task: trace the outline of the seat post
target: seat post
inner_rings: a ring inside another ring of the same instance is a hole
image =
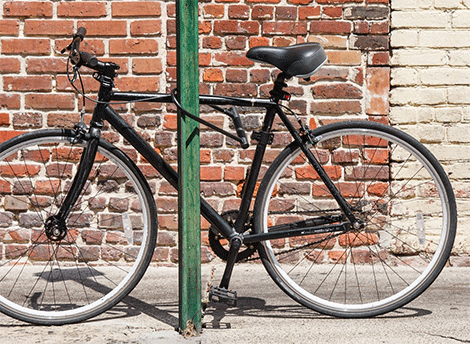
[[[270,91],[271,99],[277,103],[281,100],[285,100],[289,101],[291,99],[291,95],[287,92],[282,89],[288,86],[287,85],[284,80],[288,79],[287,75],[285,73],[281,72],[282,73],[279,73],[274,83],[273,89]]]

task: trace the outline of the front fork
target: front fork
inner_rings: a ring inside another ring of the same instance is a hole
[[[89,134],[90,138],[86,144],[79,163],[75,177],[63,203],[59,211],[55,217],[58,222],[61,226],[65,226],[65,220],[69,215],[83,190],[87,181],[93,165],[97,151],[101,132],[101,128],[97,127],[90,127]]]

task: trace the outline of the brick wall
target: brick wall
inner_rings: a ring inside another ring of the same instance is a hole
[[[392,48],[391,99],[390,123],[409,132],[429,147],[443,165],[449,174],[457,197],[459,221],[458,234],[454,248],[454,256],[451,261],[455,265],[468,263],[466,258],[460,257],[469,252],[470,236],[469,219],[470,209],[468,199],[470,195],[469,181],[470,175],[470,90],[468,86],[470,78],[470,1],[450,0],[425,0],[417,1],[393,0],[391,4],[392,10],[392,23],[391,44]]]
[[[321,42],[327,51],[330,63],[316,74],[311,81],[293,80],[289,83],[293,99],[290,106],[302,115],[312,127],[341,119],[366,118],[387,123],[389,111],[389,21],[390,13],[388,0],[210,0],[200,2],[200,92],[229,95],[266,96],[271,86],[275,69],[245,59],[245,52],[251,47],[259,45],[284,46],[302,42]],[[86,26],[88,33],[82,49],[121,65],[117,86],[121,90],[168,92],[174,85],[176,78],[175,2],[149,1],[3,1],[0,14],[0,142],[19,132],[44,127],[70,126],[78,117],[80,104],[67,81],[65,73],[65,58],[58,53],[69,42],[71,34],[80,26]],[[217,210],[226,211],[237,207],[241,184],[255,149],[237,150],[221,135],[201,128],[201,191]],[[129,121],[172,163],[176,165],[176,115],[172,106],[137,104],[119,108]],[[166,182],[158,181],[156,192],[162,244],[170,247],[168,260],[176,261],[177,200],[174,191]],[[278,127],[274,142],[265,162],[270,162],[291,139]],[[248,114],[242,110],[245,127],[250,131],[260,126],[262,114],[255,111]],[[201,115],[222,126],[230,127],[227,119],[202,107]],[[98,85],[89,74],[83,76],[88,93],[96,92]],[[107,132],[105,137],[119,145],[125,145],[113,132]],[[206,247],[203,252],[203,261],[211,260],[213,256]],[[203,221],[203,241],[207,243],[207,223]],[[395,105],[401,91],[398,87],[393,93]],[[139,164],[148,171],[148,166],[139,160]],[[90,102],[87,110],[93,110]]]

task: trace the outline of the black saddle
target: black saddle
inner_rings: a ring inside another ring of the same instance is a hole
[[[302,44],[298,44],[287,47],[282,47],[260,46],[252,48],[247,52],[246,57],[251,60],[258,62],[263,62],[268,63],[278,68],[287,75],[288,78],[295,76],[301,78],[307,78],[314,74],[327,60],[327,56],[322,46],[318,43],[304,43]]]

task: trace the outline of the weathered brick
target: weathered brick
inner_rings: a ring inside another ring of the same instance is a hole
[[[273,19],[274,15],[274,7],[272,6],[254,5],[252,11],[252,18],[255,19],[259,20],[264,19]]]
[[[144,16],[153,17],[159,17],[161,14],[161,6],[160,2],[156,1],[128,1],[118,1],[111,4],[112,17],[140,17]]]
[[[214,21],[214,33],[219,35],[234,34],[250,34],[254,35],[259,33],[260,24],[256,21],[245,21],[228,20],[224,21]]]
[[[0,19],[0,35],[5,36],[18,36],[19,34],[19,23],[21,23],[17,20],[9,19]]]
[[[51,44],[50,39],[42,38],[32,39],[34,38],[23,39],[18,38],[18,39],[1,39],[2,49],[2,54],[16,54],[29,56],[34,55],[46,55],[50,54],[51,48]]]
[[[0,60],[0,73],[19,73],[21,64],[19,59],[12,57],[11,58],[7,57],[1,57]]]
[[[295,35],[303,35],[307,34],[307,23],[303,22],[263,22],[262,29],[263,34],[270,35],[284,34]]]
[[[132,22],[131,21],[130,31],[132,36],[153,36],[160,35],[162,32],[162,25],[161,20],[137,20]]]
[[[155,54],[158,50],[158,44],[157,40],[148,38],[149,39],[139,39],[136,38],[132,39],[112,39],[109,44],[110,54],[117,55],[126,55],[130,54],[137,55],[146,55]]]
[[[103,1],[88,1],[85,6],[83,2],[59,2],[57,5],[57,13],[59,17],[85,17],[89,18],[94,17],[103,17],[107,15],[106,7],[106,3]]]
[[[388,36],[380,35],[368,35],[366,36],[356,36],[354,40],[354,47],[358,49],[365,50],[389,50],[389,40]]]
[[[352,31],[352,26],[351,22],[346,21],[326,20],[322,20],[318,21],[315,21],[311,23],[310,30],[311,33],[332,34],[348,34]]]
[[[77,22],[77,27],[86,27],[87,31],[85,42],[89,41],[89,37],[96,36],[114,37],[125,36],[127,35],[127,22],[124,20],[112,19],[114,20],[81,20]]]
[[[4,89],[10,91],[52,91],[52,76],[4,76]]]
[[[228,17],[231,19],[249,19],[250,11],[250,7],[247,5],[230,5],[228,8]]]
[[[51,18],[53,14],[53,6],[52,2],[46,1],[7,1],[3,3],[3,13],[5,17],[26,17],[30,18],[32,17]]]
[[[390,11],[387,6],[356,6],[354,7],[349,7],[345,9],[344,13],[345,19],[363,19],[374,20],[387,19],[389,15]]]

